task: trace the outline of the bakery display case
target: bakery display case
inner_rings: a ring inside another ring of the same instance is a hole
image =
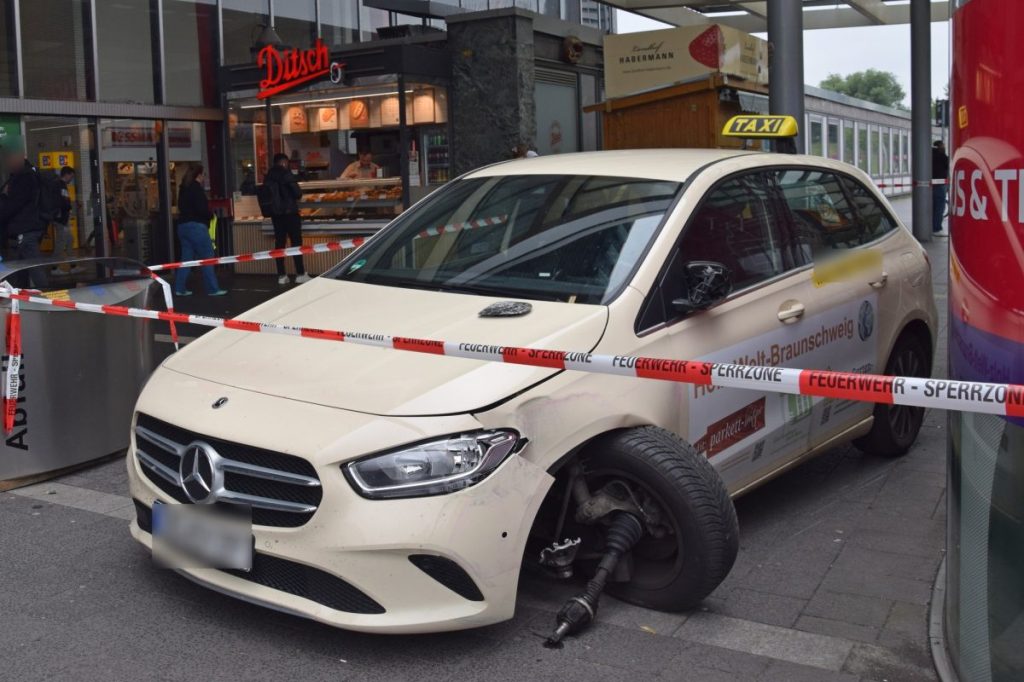
[[[401,177],[343,180],[324,180],[299,182],[303,194],[299,204],[299,211],[305,224],[329,223],[339,221],[366,221],[387,223],[402,211],[402,190]]]
[[[403,210],[401,177],[348,180],[319,180],[298,182],[303,194],[298,204],[303,224],[303,244],[310,245],[358,236],[369,236],[380,230]],[[239,195],[233,201],[233,243],[235,253],[247,253],[265,250],[274,247],[272,220],[262,216],[255,195]],[[346,249],[312,254],[305,256],[307,270],[312,273],[322,273],[337,263],[351,251]],[[242,274],[274,274],[275,266],[273,260],[260,260],[236,264],[235,271]],[[287,272],[292,272],[292,259],[285,259]]]

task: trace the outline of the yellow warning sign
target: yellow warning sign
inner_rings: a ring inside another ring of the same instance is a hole
[[[71,299],[69,292],[66,288],[65,290],[59,290],[47,292],[42,292],[41,295],[52,300],[70,301]]]

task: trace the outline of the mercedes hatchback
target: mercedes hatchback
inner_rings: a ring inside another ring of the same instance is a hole
[[[533,566],[559,579],[590,576],[612,546],[622,557],[608,577],[608,592],[628,602],[663,610],[690,609],[715,589],[732,567],[739,541],[732,499],[835,444],[852,441],[872,456],[898,456],[912,446],[922,422],[923,409],[665,382],[404,352],[296,337],[218,329],[187,346],[157,369],[138,401],[127,467],[137,514],[130,533],[147,548],[164,540],[195,560],[173,564],[189,579],[230,595],[344,628],[392,633],[450,630],[494,623],[512,617],[520,572]],[[440,340],[490,348],[506,346],[927,377],[932,364],[936,322],[927,255],[864,174],[848,165],[815,157],[713,150],[651,150],[560,155],[495,164],[451,182],[398,218],[331,271],[248,312],[241,319],[307,327]]]

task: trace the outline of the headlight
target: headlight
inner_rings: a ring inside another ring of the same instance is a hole
[[[496,430],[463,435],[419,444],[399,451],[376,455],[344,465],[343,469],[350,482],[359,494],[365,497],[379,499],[426,496],[450,493],[473,485],[486,477],[514,452],[521,440],[516,432],[504,430]]]

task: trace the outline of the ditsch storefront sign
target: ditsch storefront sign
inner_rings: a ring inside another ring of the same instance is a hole
[[[305,50],[297,49],[280,50],[271,45],[262,48],[257,57],[257,67],[264,70],[265,76],[260,82],[258,98],[263,99],[288,90],[297,86],[328,75],[332,82],[338,83],[342,80],[344,64],[330,61],[329,52],[322,40],[317,39],[313,47]]]

